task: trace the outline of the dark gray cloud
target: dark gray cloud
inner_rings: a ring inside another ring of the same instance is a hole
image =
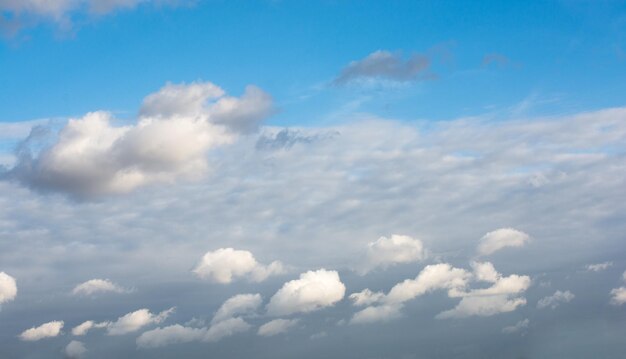
[[[349,83],[358,82],[378,81],[407,82],[429,78],[428,70],[431,64],[430,58],[424,55],[417,54],[410,56],[407,60],[403,59],[400,53],[394,53],[383,50],[379,50],[370,54],[361,60],[353,61],[344,68],[334,81],[334,85],[344,85]]]

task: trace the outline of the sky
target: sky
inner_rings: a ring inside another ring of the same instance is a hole
[[[0,0],[0,358],[324,358],[393,359],[502,358],[619,358],[626,350],[626,102],[626,3],[619,1],[534,1],[530,2],[291,0]]]

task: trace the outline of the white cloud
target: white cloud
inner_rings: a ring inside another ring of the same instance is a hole
[[[350,321],[350,324],[364,324],[376,322],[383,322],[398,318],[401,316],[402,304],[397,303],[393,304],[386,304],[375,306],[371,306],[364,309],[354,314]]]
[[[197,328],[187,327],[177,324],[162,328],[158,328],[144,332],[137,338],[136,343],[139,348],[156,348],[179,343],[184,343],[201,340],[206,334],[206,328]]]
[[[110,322],[106,322],[96,323],[94,321],[88,320],[74,327],[71,331],[74,336],[82,336],[86,334],[87,334],[87,332],[93,328],[104,328],[108,327],[111,323]]]
[[[529,236],[525,233],[512,228],[502,228],[485,234],[481,239],[478,248],[478,253],[481,255],[488,255],[507,247],[521,247],[529,241]]]
[[[290,319],[292,320],[284,319],[275,319],[268,322],[259,327],[257,334],[261,336],[265,336],[267,337],[276,335],[287,332],[290,329],[296,325],[300,321],[297,319]]]
[[[387,267],[395,264],[415,262],[425,259],[426,254],[422,242],[409,236],[393,234],[391,237],[381,237],[377,240],[368,244],[367,251],[367,262],[364,266],[363,271],[365,273],[377,267]]]
[[[0,305],[9,301],[14,300],[17,294],[17,288],[16,281],[13,277],[9,275],[4,272],[0,272]]]
[[[171,308],[157,314],[153,314],[149,310],[144,308],[127,314],[121,317],[116,321],[110,323],[106,326],[108,335],[123,335],[129,333],[135,332],[145,326],[152,324],[157,324],[163,321],[173,312],[175,308]]]
[[[506,334],[511,334],[523,331],[527,329],[529,325],[530,322],[527,318],[522,320],[511,326],[504,327],[501,331]]]
[[[616,305],[623,305],[626,301],[626,287],[618,287],[620,288],[616,288],[612,289],[610,293],[612,297],[611,298],[611,304]]]
[[[568,290],[564,291],[557,290],[553,295],[545,297],[539,300],[537,304],[537,309],[543,309],[548,308],[554,309],[562,303],[567,303],[574,299],[575,295]]]
[[[429,292],[440,289],[444,289],[448,290],[450,296],[455,295],[466,287],[472,274],[463,269],[453,267],[445,262],[440,264],[430,265],[425,267],[415,279],[408,279],[394,286],[390,291],[386,297],[386,302],[391,303],[402,303]]]
[[[225,301],[217,311],[212,319],[212,323],[216,323],[226,319],[234,317],[236,315],[248,314],[253,313],[257,310],[262,303],[262,298],[260,294],[240,294],[232,297]]]
[[[83,343],[79,341],[73,340],[65,347],[64,352],[67,358],[72,359],[77,359],[82,358],[87,351],[86,347],[85,347],[84,343]]]
[[[19,338],[24,341],[37,341],[46,338],[59,336],[64,325],[64,321],[53,321],[40,325],[41,326],[31,328],[26,330],[20,334]]]
[[[442,312],[435,317],[439,319],[456,318],[463,318],[471,316],[489,316],[501,313],[510,312],[516,310],[518,307],[526,304],[526,298],[511,298],[507,295],[494,295],[490,296],[473,296],[463,297],[460,303],[455,308]]]
[[[246,322],[240,318],[230,318],[213,325],[207,331],[203,340],[210,342],[215,342],[232,335],[248,331],[252,327]]]
[[[284,315],[301,312],[309,312],[333,305],[344,297],[345,291],[345,287],[336,271],[329,271],[324,269],[320,269],[315,271],[309,271],[301,274],[299,279],[290,281],[284,284],[273,296],[267,306],[268,313],[275,316]]]
[[[207,166],[206,155],[208,150],[233,142],[239,133],[254,131],[262,119],[271,113],[272,103],[270,97],[258,88],[248,87],[241,99],[223,96],[223,91],[209,82],[176,85],[168,84],[158,92],[147,97],[142,108],[142,114],[135,125],[114,126],[112,113],[105,112],[92,112],[79,119],[71,119],[60,132],[56,142],[42,151],[35,157],[25,149],[11,172],[13,177],[34,188],[45,190],[63,191],[75,195],[85,197],[107,194],[126,193],[142,185],[157,182],[172,182],[179,178],[197,178],[206,172]],[[217,97],[216,103],[206,103]]]
[[[82,295],[89,296],[100,293],[112,292],[113,293],[126,293],[130,291],[114,283],[107,279],[91,279],[76,286],[72,291],[72,295]]]
[[[221,248],[214,251],[210,251],[205,254],[198,265],[192,270],[196,275],[201,278],[210,280],[217,283],[231,283],[235,278],[244,277],[256,282],[260,282],[266,279],[270,276],[280,274],[284,272],[283,266],[281,262],[275,261],[266,266],[258,263],[251,252],[243,250],[236,250],[232,248]]]
[[[355,306],[364,306],[373,304],[381,301],[385,298],[385,294],[381,292],[373,292],[369,289],[365,289],[360,292],[349,295],[349,299],[352,301]]]
[[[379,50],[370,54],[363,59],[358,61],[352,61],[348,66],[344,68],[340,74],[333,82],[338,85],[343,85],[355,82],[364,82],[376,80],[385,80],[399,82],[413,81],[422,78],[430,65],[430,59],[422,55],[414,55],[404,61],[399,53],[393,53],[383,50]]]
[[[589,271],[598,272],[603,271],[607,269],[612,266],[613,266],[613,262],[609,261],[606,262],[586,265],[586,270]]]

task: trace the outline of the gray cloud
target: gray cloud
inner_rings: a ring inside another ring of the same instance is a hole
[[[356,82],[384,80],[396,82],[405,82],[414,81],[427,78],[427,70],[429,69],[431,61],[428,57],[419,54],[413,55],[406,60],[403,59],[400,53],[394,53],[383,50],[379,50],[370,54],[361,60],[353,61],[345,67],[335,79],[334,84],[339,85],[343,85]]]

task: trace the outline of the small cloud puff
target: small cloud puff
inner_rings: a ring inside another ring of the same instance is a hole
[[[377,240],[368,244],[367,251],[367,260],[362,269],[362,273],[366,273],[371,270],[378,267],[385,268],[397,264],[414,262],[423,260],[426,256],[425,250],[421,241],[405,235],[400,235],[394,234],[390,237],[381,237]]]
[[[268,314],[276,316],[285,315],[302,312],[309,312],[333,305],[344,297],[345,291],[345,286],[341,281],[339,275],[336,271],[331,271],[323,269],[313,271],[309,271],[301,274],[299,279],[290,281],[284,284],[274,295],[267,306]]]
[[[537,304],[537,308],[540,309],[550,308],[553,309],[557,308],[561,303],[567,303],[576,298],[574,294],[568,290],[564,291],[557,290],[553,295],[545,297],[539,300]]]
[[[16,281],[13,277],[9,275],[4,272],[0,272],[0,305],[9,301],[14,300],[17,294],[17,288]]]
[[[83,356],[87,351],[86,347],[85,347],[84,343],[83,343],[79,341],[73,340],[65,347],[64,352],[65,356],[69,359],[79,359],[83,357]]]
[[[37,341],[46,338],[55,337],[59,335],[64,325],[64,321],[53,321],[40,325],[41,326],[31,328],[26,330],[20,334],[19,338],[24,341]]]
[[[243,250],[236,250],[232,248],[221,248],[215,251],[210,251],[205,254],[198,265],[192,271],[200,278],[223,284],[231,283],[235,278],[245,277],[254,282],[262,282],[270,276],[280,274],[285,271],[281,262],[275,261],[266,266],[258,263],[251,252]]]
[[[289,320],[285,319],[275,319],[260,326],[257,333],[258,335],[267,337],[276,335],[287,332],[291,328],[295,326],[300,321],[297,319],[293,319]]]
[[[528,234],[512,228],[502,228],[485,234],[481,239],[477,250],[480,255],[488,255],[507,247],[521,247],[527,243],[530,238]]]
[[[622,286],[622,287],[612,289],[610,293],[611,295],[611,304],[619,306],[625,304],[626,302],[626,287]],[[622,279],[625,283],[626,281],[626,270],[622,275]]]
[[[216,323],[235,316],[236,315],[249,314],[256,311],[262,303],[262,298],[260,294],[240,294],[232,297],[225,301],[215,314],[211,322],[212,323]]]
[[[586,267],[585,267],[587,271],[598,272],[603,271],[607,269],[612,266],[613,266],[613,262],[609,261],[606,262],[586,265]]]
[[[89,296],[100,293],[104,293],[108,292],[115,293],[127,293],[131,291],[122,287],[114,283],[107,279],[91,279],[76,286],[72,291],[72,295],[80,295]]]
[[[127,314],[121,317],[116,321],[111,323],[106,326],[108,335],[123,335],[128,333],[135,332],[147,325],[160,323],[166,319],[170,314],[174,312],[175,308],[174,307],[156,314],[151,313],[148,309],[141,309]]]
[[[345,85],[353,83],[367,83],[373,81],[408,82],[428,78],[424,75],[430,66],[430,59],[425,56],[417,54],[410,57],[406,60],[402,59],[401,54],[382,50],[378,50],[357,61],[352,61],[349,65],[344,68],[334,81],[334,85]]]
[[[528,328],[530,322],[529,319],[524,319],[511,326],[504,327],[501,331],[506,334],[511,334],[524,331]]]

